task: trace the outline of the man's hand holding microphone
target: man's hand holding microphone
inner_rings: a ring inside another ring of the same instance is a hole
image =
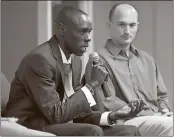
[[[92,60],[92,64],[91,68],[92,66],[91,70],[92,68],[90,79],[88,83],[92,88],[93,89],[97,88],[97,87],[102,85],[103,82],[107,79],[108,73],[104,67],[102,65],[100,61],[100,60],[99,56],[97,52],[94,52],[90,54],[89,59],[90,60]]]

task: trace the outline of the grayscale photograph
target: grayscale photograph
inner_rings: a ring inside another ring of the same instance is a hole
[[[173,22],[173,1],[62,1],[13,1],[3,0],[1,4],[1,71],[0,75],[1,79],[1,124],[0,135],[3,136],[173,136],[173,108],[174,74]]]

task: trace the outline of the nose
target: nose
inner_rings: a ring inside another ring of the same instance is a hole
[[[91,41],[90,33],[87,33],[85,37],[85,42],[87,42],[87,43]]]
[[[128,24],[125,28],[124,33],[129,35],[130,33],[130,28]]]

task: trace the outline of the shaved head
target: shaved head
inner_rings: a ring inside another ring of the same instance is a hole
[[[137,17],[137,21],[138,19],[138,12],[137,11],[132,5],[128,4],[115,4],[111,9],[109,15],[109,21],[113,21],[113,18],[117,18],[115,17],[120,16],[123,14],[132,14],[132,13],[136,15]]]
[[[79,21],[82,22],[82,20],[83,20],[81,15],[83,15],[83,17],[86,17],[87,15],[86,13],[79,9],[69,6],[66,6],[64,7],[60,10],[58,15],[57,16],[56,20],[56,24],[62,23],[64,25],[70,25],[68,24],[79,22]]]

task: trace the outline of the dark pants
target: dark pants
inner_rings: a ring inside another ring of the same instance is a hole
[[[48,125],[44,127],[44,131],[55,134],[55,135],[60,136],[140,136],[140,134],[138,130],[135,126],[123,125],[116,125],[112,127],[102,127],[102,128],[98,126],[90,124],[74,123],[66,123],[62,124]]]

